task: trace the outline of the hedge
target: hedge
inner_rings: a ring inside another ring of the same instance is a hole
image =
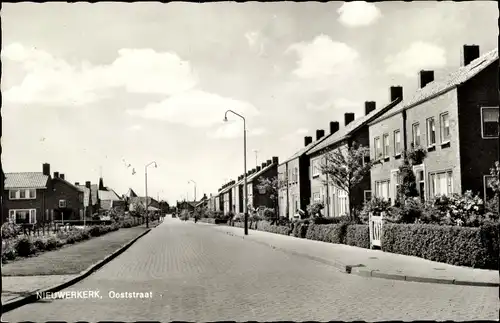
[[[338,244],[345,244],[348,224],[346,223],[339,224],[332,224],[324,225],[310,224],[306,234],[306,238],[308,239],[326,242]]]
[[[384,223],[382,234],[382,250],[388,252],[418,257],[434,261],[455,265],[486,269],[498,269],[498,259],[499,249],[498,245],[499,229],[499,224],[484,226],[479,228],[467,227],[433,225],[419,224],[396,224]]]
[[[369,226],[365,224],[355,224],[353,225],[348,225],[345,239],[346,238],[345,242],[347,245],[359,247],[369,249],[370,247]]]
[[[277,225],[271,225],[270,222],[266,221],[260,221],[259,220],[257,229],[261,231],[284,235],[289,235],[290,231],[290,227],[289,226]]]

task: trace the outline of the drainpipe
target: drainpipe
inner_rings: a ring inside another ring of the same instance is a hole
[[[330,200],[329,187],[328,180],[329,178],[327,173],[326,176],[326,193],[327,197],[326,202],[326,210],[325,214],[328,218],[330,214],[330,210],[329,208],[330,204]],[[327,166],[328,165],[326,155],[325,153],[325,166]]]
[[[407,117],[406,110],[404,110],[402,111],[403,125],[403,141],[404,147],[403,147],[406,154],[406,152],[408,147],[407,140]]]

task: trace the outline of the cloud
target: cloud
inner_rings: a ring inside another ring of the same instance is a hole
[[[137,125],[130,126],[128,129],[132,131],[137,131],[142,129],[142,125],[137,124]]]
[[[297,68],[292,72],[298,77],[306,79],[331,76],[331,75],[340,74],[344,71],[349,69],[350,65],[356,62],[359,56],[358,52],[344,43],[333,41],[326,35],[319,35],[310,42],[303,42],[292,44],[284,53],[294,52],[298,55]]]
[[[296,134],[301,135],[307,134],[309,131],[308,129],[304,128],[299,128],[296,132]]]
[[[407,49],[402,51],[395,55],[388,56],[385,60],[387,67],[386,71],[390,74],[398,74],[410,77],[415,76],[418,71],[424,69],[435,69],[445,67],[447,62],[445,49],[433,44],[420,41],[414,42]]]
[[[123,88],[129,92],[136,93],[148,93],[170,95],[194,88],[198,84],[198,79],[189,62],[182,60],[177,54],[169,52],[157,52],[151,49],[119,49],[117,58],[110,64],[96,66],[85,61],[79,64],[71,64],[63,59],[57,58],[45,51],[35,48],[27,48],[17,42],[4,47],[1,58],[20,63],[26,75],[21,83],[5,90],[3,94],[6,100],[15,103],[34,103],[52,105],[84,105],[98,100],[109,95],[108,89]]]
[[[237,120],[233,120],[228,122],[227,122],[220,126],[214,131],[208,133],[208,137],[215,139],[230,139],[239,138],[243,137],[243,127],[242,123]],[[261,127],[247,129],[247,137],[255,137],[263,135],[267,133],[267,130]]]
[[[183,124],[192,127],[208,127],[223,122],[224,114],[229,109],[241,114],[247,118],[255,117],[260,112],[252,105],[246,102],[220,96],[216,94],[206,92],[199,90],[192,90],[179,93],[171,96],[160,102],[152,103],[148,104],[145,108],[134,110],[127,110],[128,115],[149,119],[161,120],[177,124]],[[228,114],[228,119],[239,118]]]
[[[251,31],[244,34],[250,48],[251,49],[256,52],[258,56],[264,55],[265,53],[265,40],[261,33],[256,31]]]
[[[339,22],[348,27],[358,27],[367,26],[372,24],[379,19],[382,15],[380,11],[375,4],[365,2],[361,1],[354,1],[352,2],[344,3],[337,11],[339,14]]]

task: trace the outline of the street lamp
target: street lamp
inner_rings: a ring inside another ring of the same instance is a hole
[[[231,110],[227,110],[225,113],[224,122],[228,122],[227,116],[228,112],[229,112],[239,117],[243,120],[243,128],[244,132],[243,136],[244,146],[244,234],[248,236],[248,213],[247,208],[248,202],[247,181],[247,176],[246,155],[247,151],[246,146],[246,122],[245,118],[241,115]]]
[[[147,189],[148,185],[147,178],[147,169],[149,166],[154,164],[155,168],[157,168],[157,165],[155,161],[153,161],[146,165],[145,166],[145,185],[146,203],[145,201],[146,209],[146,227],[149,228],[149,221],[148,202],[148,194]]]
[[[195,181],[191,180],[189,180],[188,183],[190,183],[190,182],[194,184],[194,201],[196,201],[196,187],[197,185]]]

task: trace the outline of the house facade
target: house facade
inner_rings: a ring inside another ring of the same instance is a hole
[[[49,186],[50,194],[48,194],[49,208],[51,210],[50,219],[59,221],[74,220],[83,220],[84,216],[84,192],[82,189],[66,180],[64,174],[58,172],[54,172],[53,176],[49,182]]]
[[[265,190],[259,189],[260,179],[267,179],[271,180],[277,176],[277,171],[279,162],[279,158],[275,156],[271,159],[267,160],[264,168],[261,166],[257,166],[247,178],[247,186],[248,204],[249,210],[254,209],[261,207],[272,208],[274,209],[275,205],[275,201],[271,198],[271,194]]]
[[[370,173],[364,176],[360,183],[351,188],[350,197],[346,189],[333,184],[327,176],[321,173],[321,165],[327,163],[326,154],[333,150],[339,149],[345,153],[351,146],[355,143],[364,147],[370,147],[369,132],[369,122],[397,106],[403,100],[403,89],[399,86],[390,86],[389,104],[380,109],[376,109],[376,102],[372,101],[365,102],[365,115],[356,119],[354,113],[346,113],[344,116],[344,128],[334,131],[331,136],[306,153],[310,157],[311,169],[310,177],[311,185],[311,203],[319,202],[323,203],[324,207],[322,211],[323,215],[330,217],[346,215],[350,211],[349,199],[355,209],[360,209],[366,201],[371,198],[371,186]],[[369,160],[367,155],[364,160]]]
[[[468,190],[487,198],[489,194],[488,183],[490,179],[489,170],[498,158],[498,108],[499,104],[498,89],[498,48],[480,57],[479,47],[475,45],[469,46],[465,45],[463,49],[462,66],[456,71],[440,79],[434,79],[434,71],[421,71],[419,75],[420,87],[411,98],[402,102],[399,107],[375,120],[369,127],[370,142],[374,143],[371,152],[371,158],[379,160],[380,164],[374,166],[371,172],[371,183],[374,195],[390,200],[394,203],[400,181],[398,168],[401,164],[403,151],[413,147],[425,150],[427,155],[421,164],[413,166],[420,198],[424,200],[440,195],[448,195],[454,193],[463,193]]]

